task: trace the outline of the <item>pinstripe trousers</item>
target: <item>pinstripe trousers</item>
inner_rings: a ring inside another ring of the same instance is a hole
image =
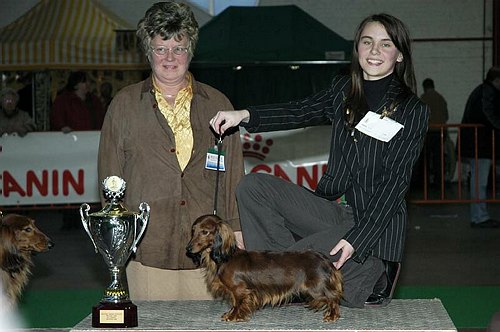
[[[353,214],[351,208],[323,198],[306,189],[272,175],[252,173],[245,176],[240,182],[237,188],[237,198],[241,224],[246,250],[253,250],[293,251],[310,249],[320,251],[328,256],[331,250],[354,225]],[[384,269],[383,262],[378,258],[370,256],[362,264],[350,259],[346,262],[341,269],[344,281],[344,296],[341,304],[345,306],[362,308],[367,298],[372,294],[374,286],[382,274]],[[332,262],[337,261],[340,255],[331,256]]]

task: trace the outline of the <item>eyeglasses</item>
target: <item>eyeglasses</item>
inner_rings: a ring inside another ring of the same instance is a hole
[[[156,55],[160,57],[166,56],[169,51],[171,51],[174,55],[179,56],[181,56],[188,53],[188,49],[187,47],[177,46],[169,48],[168,48],[164,46],[159,46],[157,47],[151,47],[152,52]]]

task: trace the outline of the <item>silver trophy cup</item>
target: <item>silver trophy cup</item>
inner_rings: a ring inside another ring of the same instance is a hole
[[[92,327],[137,327],[137,308],[130,300],[127,288],[122,282],[123,270],[131,254],[135,252],[149,220],[150,206],[143,201],[139,206],[139,212],[130,211],[121,203],[124,195],[126,184],[124,180],[116,176],[110,176],[103,181],[103,190],[107,203],[102,210],[89,214],[90,206],[85,203],[80,206],[80,213],[83,226],[94,246],[95,250],[101,254],[110,270],[111,282],[105,291],[104,295],[99,304],[93,307],[92,316]]]

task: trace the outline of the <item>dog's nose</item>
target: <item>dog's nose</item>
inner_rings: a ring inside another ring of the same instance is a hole
[[[50,241],[49,240],[47,247],[49,248],[47,249],[51,249],[55,246],[54,242]]]

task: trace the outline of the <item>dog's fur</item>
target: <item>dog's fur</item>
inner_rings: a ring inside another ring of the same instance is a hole
[[[6,299],[8,308],[17,305],[18,301],[23,289],[28,282],[33,264],[32,257],[33,252],[43,252],[48,250],[53,247],[53,242],[42,232],[36,227],[33,219],[17,214],[9,214],[2,217],[0,213],[0,275],[1,287],[3,291],[2,298]]]
[[[266,305],[276,306],[289,302],[293,296],[304,296],[307,302],[308,307],[317,311],[324,310],[324,322],[335,322],[340,316],[339,303],[343,293],[342,277],[340,272],[336,270],[331,261],[323,254],[311,250],[297,252],[248,251],[237,248],[234,233],[230,227],[217,216],[213,215],[205,215],[198,218],[193,224],[191,240],[186,248],[187,254],[192,258],[194,262],[205,270],[207,287],[214,297],[226,300],[231,304],[232,308],[221,317],[223,321],[247,321],[256,310]]]

